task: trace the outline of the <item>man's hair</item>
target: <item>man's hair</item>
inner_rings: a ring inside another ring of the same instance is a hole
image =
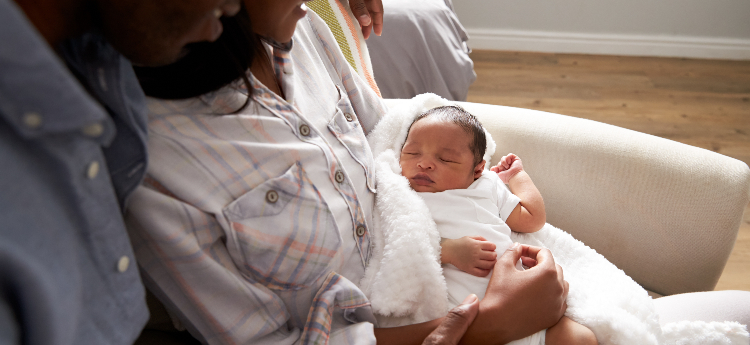
[[[476,117],[461,107],[454,105],[433,108],[419,115],[412,123],[409,128],[409,131],[416,122],[427,117],[433,117],[443,121],[454,123],[459,126],[468,134],[473,138],[469,147],[474,157],[474,166],[480,163],[483,159],[484,154],[486,150],[487,142],[486,136],[483,127]]]

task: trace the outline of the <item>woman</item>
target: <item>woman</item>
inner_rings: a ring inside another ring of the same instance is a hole
[[[150,164],[147,179],[132,197],[127,218],[132,242],[147,286],[194,336],[207,343],[376,343],[419,343],[444,320],[392,329],[373,329],[374,319],[368,301],[357,285],[368,263],[375,188],[371,153],[365,137],[385,110],[382,100],[350,69],[325,23],[298,1],[250,0],[244,2],[250,13],[224,20],[225,33],[216,44],[199,45],[179,63],[159,69],[138,69],[146,94],[164,99],[149,101]],[[499,261],[494,280],[466,337],[504,342],[519,338],[554,324],[562,314],[567,286],[548,251],[521,246]],[[512,268],[522,253],[538,260],[539,265],[523,274]],[[531,309],[539,311],[520,318],[510,316]]]

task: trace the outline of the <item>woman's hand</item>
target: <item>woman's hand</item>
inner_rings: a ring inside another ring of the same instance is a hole
[[[453,345],[458,344],[462,337],[473,321],[478,313],[479,307],[478,299],[476,295],[472,294],[467,297],[460,305],[450,310],[439,326],[428,336],[424,340],[423,345]]]
[[[485,296],[480,303],[479,313],[462,340],[466,344],[502,344],[525,337],[554,325],[563,315],[567,307],[566,300],[568,292],[568,283],[564,280],[562,268],[555,263],[550,251],[543,248],[514,244],[497,261]],[[525,271],[518,271],[514,265],[520,258],[525,265],[534,265]]]
[[[480,236],[467,236],[457,239],[446,239],[441,242],[441,258],[442,263],[450,263],[463,271],[478,277],[484,277],[488,275],[494,266],[497,259],[496,245]]]

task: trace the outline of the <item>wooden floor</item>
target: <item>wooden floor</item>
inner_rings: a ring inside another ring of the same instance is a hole
[[[485,51],[475,51],[471,54],[478,80],[470,87],[468,101],[519,107],[552,112],[604,122],[711,150],[741,160],[750,166],[750,61],[738,61],[558,54]],[[716,288],[720,290],[737,289],[750,291],[750,204],[746,209],[736,245]]]

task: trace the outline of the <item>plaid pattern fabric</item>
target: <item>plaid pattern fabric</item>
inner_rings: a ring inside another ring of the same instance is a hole
[[[370,228],[375,188],[372,172],[373,158],[364,134],[375,125],[385,110],[380,97],[348,66],[328,28],[314,13],[299,22],[291,52],[273,47],[271,60],[286,98],[274,94],[251,75],[252,98],[248,106],[239,111],[248,96],[242,81],[196,99],[173,101],[149,100],[149,168],[147,181],[132,195],[127,221],[136,256],[148,286],[192,333],[210,344],[268,343],[341,344],[375,344],[369,301],[353,282],[360,281],[370,254]]]

